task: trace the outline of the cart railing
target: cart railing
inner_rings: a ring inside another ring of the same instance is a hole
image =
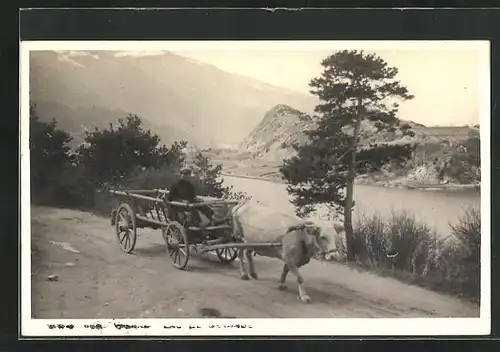
[[[157,194],[156,190],[127,190],[123,191],[119,190],[109,190],[110,193],[125,199],[132,209],[133,212],[136,219],[139,220],[137,226],[140,227],[150,226],[154,228],[166,226],[168,217],[169,210],[161,198],[152,196]]]
[[[129,190],[125,191],[111,190],[109,192],[115,195],[134,198],[144,200],[150,201],[156,203],[160,203],[169,204],[175,206],[189,208],[195,208],[207,206],[212,205],[235,205],[240,202],[236,200],[215,200],[205,201],[198,203],[187,203],[175,201],[169,201],[163,198],[144,195],[144,193],[152,193],[163,194],[167,195],[169,191],[159,190],[154,190]]]
[[[163,203],[163,201],[161,198],[148,196],[138,193],[146,193],[146,191],[139,192],[135,191],[123,191],[109,190],[110,193],[115,195],[127,197],[131,197],[136,199],[140,199],[150,201],[156,203]],[[150,191],[148,192],[152,192],[154,191]]]
[[[108,190],[112,194],[127,199],[135,214],[135,217],[142,222],[148,223],[156,227],[160,227],[168,225],[168,216],[171,212],[171,208],[174,207],[189,209],[211,206],[237,205],[240,201],[232,200],[219,200],[221,199],[201,201],[200,203],[187,203],[176,201],[168,201],[164,195],[168,194],[168,190],[155,189],[150,190]],[[216,226],[211,226],[203,228],[191,227],[188,230],[197,231],[210,231],[224,229],[228,229],[228,225],[220,225]],[[229,208],[227,214],[222,218],[222,222],[228,220],[230,216]]]

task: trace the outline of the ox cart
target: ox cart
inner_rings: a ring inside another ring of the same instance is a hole
[[[200,201],[196,203],[186,203],[167,200],[168,190],[155,189],[153,190],[110,190],[110,193],[118,197],[120,203],[117,208],[111,211],[111,225],[115,227],[118,245],[126,253],[131,253],[136,245],[138,234],[137,229],[148,228],[162,231],[163,237],[166,244],[166,251],[171,260],[174,267],[181,270],[186,268],[192,250],[199,253],[214,252],[222,263],[232,263],[238,256],[238,249],[244,248],[277,246],[272,243],[246,243],[234,235],[231,216],[231,208],[237,205],[238,201],[228,200],[206,197],[198,197]],[[191,209],[199,207],[210,207],[215,214],[211,224],[202,228],[193,225],[188,217],[181,221],[177,216],[180,208],[187,212]]]

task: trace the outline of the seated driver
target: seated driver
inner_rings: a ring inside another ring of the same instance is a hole
[[[181,171],[181,178],[171,186],[168,196],[168,200],[173,201],[191,203],[196,203],[198,200],[196,196],[195,188],[190,179],[191,177],[191,169],[188,167],[184,167]],[[187,208],[173,207],[175,215],[184,215],[184,212],[191,214],[194,224],[201,228],[208,226],[211,222],[212,213],[211,209],[207,207],[197,208]]]

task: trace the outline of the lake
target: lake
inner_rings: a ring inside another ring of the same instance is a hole
[[[451,234],[450,223],[455,223],[460,215],[470,206],[480,209],[480,192],[476,190],[431,191],[382,187],[366,185],[355,185],[354,192],[354,199],[356,203],[354,211],[354,221],[361,216],[370,216],[377,213],[384,218],[390,217],[392,211],[398,211],[405,210],[415,215],[416,219],[425,223],[436,231],[440,236],[447,236]],[[286,185],[263,180],[236,177],[232,176],[224,176],[224,183],[233,186],[235,191],[245,192],[262,203],[284,212],[294,213],[294,207],[290,202],[290,198],[286,190]]]

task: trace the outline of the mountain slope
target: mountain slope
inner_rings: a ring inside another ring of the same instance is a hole
[[[83,142],[85,132],[96,127],[100,129],[109,127],[110,123],[116,125],[118,119],[126,117],[128,113],[120,109],[112,110],[98,106],[82,107],[72,108],[66,105],[51,101],[40,101],[36,104],[36,112],[42,121],[47,121],[54,119],[57,121],[58,127],[72,134],[73,140],[70,144],[73,148]],[[170,146],[174,141],[190,139],[190,137],[185,131],[168,125],[156,125],[142,117],[143,126],[153,131],[161,137],[163,143]]]
[[[262,120],[257,126],[243,141],[240,145],[240,151],[250,153],[252,158],[271,161],[279,161],[294,154],[292,143],[304,143],[308,138],[303,132],[316,127],[315,122],[306,114],[287,105],[281,104],[274,107],[267,112]],[[448,144],[466,139],[473,129],[466,127],[429,127],[410,121],[400,120],[401,124],[408,124],[416,135],[412,138],[405,136],[404,138],[400,132],[378,132],[373,123],[366,121],[362,122],[360,137],[361,146],[371,143],[399,143],[418,142],[422,144],[439,143],[443,142]]]
[[[102,109],[136,114],[150,122],[155,127],[164,130],[161,137],[166,139],[182,137],[199,146],[206,146],[212,143],[219,144],[232,144],[240,142],[259,122],[261,116],[273,106],[281,102],[292,103],[302,110],[309,111],[313,108],[316,102],[314,97],[280,88],[252,79],[228,73],[213,66],[204,64],[167,52],[162,55],[137,56],[116,52],[63,52],[42,51],[30,53],[30,78],[31,102],[38,104],[52,105],[51,115],[61,115],[66,112],[62,106],[72,109]],[[87,117],[79,116],[82,125],[99,119],[89,113]]]
[[[259,124],[240,145],[242,151],[249,152],[255,159],[262,159],[270,161],[279,161],[294,154],[292,145],[296,143],[301,144],[307,142],[307,137],[303,132],[316,128],[315,121],[308,115],[298,110],[284,104],[280,104],[269,110]],[[379,133],[372,123],[363,120],[360,133],[361,141],[361,145],[377,142],[395,142],[402,138],[397,134],[387,132]],[[407,137],[404,141],[408,141]]]
[[[449,126],[429,127],[410,121],[400,120],[401,125],[408,124],[414,133],[414,137],[404,136],[401,131],[391,132],[378,132],[373,123],[366,121],[362,122],[360,138],[360,147],[375,143],[398,144],[412,144],[416,147],[411,159],[402,167],[396,165],[388,164],[378,172],[363,176],[363,182],[388,183],[395,185],[435,185],[443,183],[475,185],[480,181],[480,165],[476,165],[479,154],[479,131],[477,126],[473,127],[466,126],[456,127]],[[270,110],[264,117],[261,122],[240,145],[239,154],[233,157],[229,154],[220,153],[213,157],[221,159],[226,154],[225,169],[243,175],[281,179],[278,169],[284,159],[297,154],[291,145],[295,143],[301,144],[307,141],[307,136],[302,132],[315,128],[315,122],[300,111],[285,105],[278,105]]]
[[[266,113],[263,119],[259,124],[240,145],[240,149],[250,153],[254,158],[277,161],[287,156],[292,153],[292,149],[291,144],[299,142],[306,142],[306,137],[303,132],[315,127],[314,121],[307,115],[287,105],[281,104],[274,107]]]

